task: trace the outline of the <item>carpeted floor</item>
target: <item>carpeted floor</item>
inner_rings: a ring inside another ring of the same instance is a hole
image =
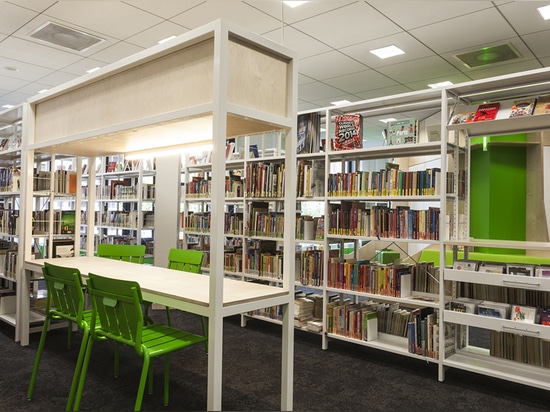
[[[339,341],[331,341],[327,351],[321,350],[321,337],[297,330],[295,336],[294,411],[546,411],[550,410],[550,392],[453,369],[447,370],[445,383],[437,381],[437,365]],[[280,373],[281,335],[279,326],[257,320],[249,320],[246,328],[241,328],[239,316],[226,319],[224,326],[223,375],[223,411],[271,411],[280,409]],[[64,411],[81,334],[75,332],[73,350],[66,349],[66,328],[49,332],[33,399],[29,402],[25,398],[40,334],[32,334],[30,346],[22,347],[14,341],[14,329],[8,325],[0,323],[0,349],[4,363],[0,371],[0,411]],[[129,348],[123,348],[121,355],[121,371],[119,379],[112,378],[113,348],[112,343],[97,343],[93,352],[80,409],[84,411],[119,411],[132,410],[141,366],[141,359]],[[160,361],[155,362],[155,393],[145,396],[142,411],[204,411],[207,404],[207,356],[203,345],[196,345],[171,355],[170,405],[164,408],[162,398],[162,366]],[[201,320],[193,315],[174,311],[174,325],[199,332]],[[163,317],[163,311],[156,311],[154,316]]]

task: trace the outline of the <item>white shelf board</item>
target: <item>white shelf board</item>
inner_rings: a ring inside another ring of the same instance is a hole
[[[445,280],[464,282],[489,285],[508,287],[524,289],[550,291],[550,279],[548,278],[523,276],[504,274],[482,272],[451,269],[445,269],[444,274]]]
[[[507,240],[500,240],[482,239],[468,238],[470,239],[448,240],[442,242],[447,246],[477,247],[501,248],[514,249],[523,249],[537,251],[550,251],[550,242],[523,241]]]

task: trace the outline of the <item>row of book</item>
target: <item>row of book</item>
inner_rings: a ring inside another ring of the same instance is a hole
[[[439,230],[440,208],[430,207],[424,210],[415,210],[407,206],[399,206],[392,208],[385,205],[379,205],[368,208],[364,202],[343,201],[330,204],[328,233],[334,235],[357,236],[367,236],[391,238],[433,240],[439,240]]]
[[[408,297],[417,292],[435,294],[439,294],[439,268],[435,267],[433,262],[420,262],[413,264],[404,263],[388,264],[382,264],[377,262],[363,261],[338,257],[331,257],[328,268],[327,286],[334,288],[393,297]]]
[[[297,164],[297,177],[296,197],[320,197],[324,196],[324,185],[325,163],[323,160],[316,160],[300,159]]]
[[[35,169],[33,175],[33,191],[53,191],[54,193],[65,194],[76,194],[77,190],[76,181],[77,183],[77,176],[75,171],[67,170],[57,170],[53,172],[53,182],[52,179],[52,172],[48,171],[39,171]]]
[[[420,196],[441,195],[441,168],[429,168],[429,169],[417,171],[404,171],[392,169],[387,170],[383,169],[376,171],[363,171],[344,173],[333,173],[328,176],[328,196]],[[452,176],[453,172],[447,172],[448,182],[452,182],[453,178]],[[453,186],[447,185],[447,193],[451,192]]]
[[[490,301],[538,307],[550,307],[550,294],[542,290],[538,290],[517,288],[504,288],[500,286],[480,284],[476,283],[459,282],[457,285],[458,296],[483,301]]]
[[[17,224],[19,216],[19,210],[7,209],[0,209],[0,231],[1,233],[13,235],[17,234]]]
[[[33,234],[42,234],[49,233],[50,227],[50,221],[53,220],[53,234],[74,234],[76,229],[75,226],[76,210],[54,210],[50,212],[50,210],[42,210],[40,211],[33,211],[32,215],[33,223]]]
[[[18,254],[17,244],[11,246],[11,248],[5,251],[5,255],[3,265],[4,276],[13,279],[17,279],[17,264]]]
[[[305,286],[322,286],[324,281],[324,251],[321,249],[312,249],[308,250],[301,250],[296,257],[296,264],[295,279]]]
[[[8,168],[2,167],[0,170],[0,192],[20,192],[20,177],[21,173],[20,169],[14,168]]]
[[[489,262],[474,260],[463,260],[456,260],[453,264],[453,269],[458,270],[462,270],[477,271],[486,273],[507,274],[520,276],[535,277],[550,278],[550,265],[537,265],[533,264],[511,263]]]
[[[265,162],[249,163],[245,170],[246,175],[245,182],[245,193],[247,197],[264,198],[280,198],[284,197],[285,163]]]
[[[450,124],[459,124],[476,122],[506,118],[515,118],[535,115],[546,114],[550,113],[550,95],[545,95],[541,96],[536,96],[528,97],[502,102],[496,102],[480,104],[475,110],[462,111],[458,113],[454,113],[451,118]]]
[[[550,341],[531,336],[517,334],[508,332],[490,331],[490,355],[496,357],[546,368],[550,368]]]
[[[460,297],[453,300],[448,304],[450,310],[464,313],[468,313],[502,319],[508,319],[513,321],[534,324],[540,324],[550,326],[550,307],[543,308],[539,307],[520,304],[511,304],[503,302],[499,302]]]

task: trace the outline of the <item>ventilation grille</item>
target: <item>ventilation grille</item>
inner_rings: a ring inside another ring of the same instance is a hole
[[[503,44],[505,45],[492,46],[469,52],[455,55],[455,57],[464,63],[467,67],[472,68],[494,64],[523,57],[511,44]]]
[[[82,52],[99,43],[104,41],[104,39],[51,22],[47,22],[31,33],[31,37],[51,44],[76,51]]]

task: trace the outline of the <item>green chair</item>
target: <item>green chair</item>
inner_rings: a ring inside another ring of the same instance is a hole
[[[195,273],[201,273],[201,268],[204,255],[202,251],[190,249],[181,249],[173,248],[169,250],[168,261],[168,268],[171,269]],[[202,328],[204,337],[208,337],[206,317],[201,316]],[[169,325],[172,325],[170,313],[170,308],[166,307],[167,316]],[[208,350],[208,342],[205,340],[206,349]]]
[[[74,410],[78,410],[93,346],[93,341],[104,338],[135,348],[137,354],[143,358],[143,364],[134,410],[140,411],[146,383],[149,377],[148,391],[152,394],[153,384],[153,371],[151,359],[160,356],[164,356],[164,404],[168,406],[169,396],[169,353],[204,341],[206,338],[162,324],[144,325],[144,319],[141,307],[143,301],[140,287],[138,282],[113,279],[90,273],[87,281],[88,289],[92,304],[91,330],[81,371],[81,375],[74,406]]]
[[[69,321],[68,330],[68,347],[71,347],[72,325],[74,322],[83,333],[82,340],[68,400],[66,410],[70,409],[77,385],[84,354],[89,335],[92,310],[84,310],[84,295],[81,275],[78,269],[56,266],[45,262],[42,269],[47,289],[46,314],[29,386],[27,393],[27,400],[31,400],[46,339],[51,320],[65,320]]]
[[[127,261],[129,262],[143,264],[145,255],[146,245],[114,244],[98,244],[97,251],[97,256],[102,257],[118,260]]]

